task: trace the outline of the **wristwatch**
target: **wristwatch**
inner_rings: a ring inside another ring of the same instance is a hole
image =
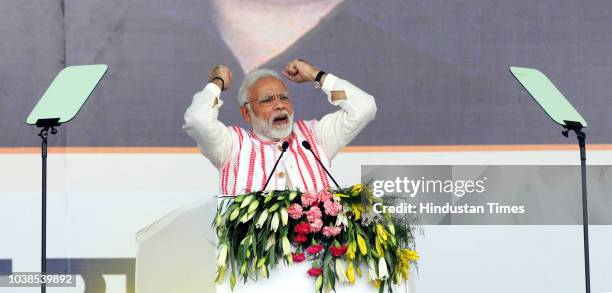
[[[212,78],[210,81],[211,82],[213,82],[215,80],[219,80],[221,83],[221,91],[224,91],[224,83],[225,83],[223,79],[222,78],[217,76],[217,77]]]
[[[322,70],[318,72],[315,78],[314,83],[316,89],[320,89],[322,86],[321,81],[322,77],[327,73]]]

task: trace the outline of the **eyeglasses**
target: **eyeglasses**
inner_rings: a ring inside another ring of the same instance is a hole
[[[253,100],[245,102],[244,105],[245,105],[252,102],[257,102],[260,106],[264,107],[268,107],[273,105],[276,98],[278,98],[281,102],[285,103],[290,101],[290,96],[286,93],[281,93],[277,95],[271,95],[265,96],[257,100]]]

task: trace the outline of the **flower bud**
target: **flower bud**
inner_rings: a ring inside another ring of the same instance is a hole
[[[262,227],[267,219],[268,215],[268,211],[266,210],[264,210],[259,217],[259,218],[256,224],[256,228],[258,228],[258,229]]]
[[[288,213],[286,208],[284,207],[283,207],[280,209],[281,221],[284,227],[285,226],[288,224]]]
[[[250,195],[246,197],[242,202],[240,206],[240,210],[241,209],[245,207],[250,204],[253,199],[254,199],[253,195]]]
[[[272,217],[271,224],[271,229],[275,232],[277,231],[279,224],[279,220],[278,213],[274,213],[274,216]]]

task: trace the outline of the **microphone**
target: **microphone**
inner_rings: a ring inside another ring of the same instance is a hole
[[[289,143],[286,141],[284,141],[282,145],[282,151],[280,155],[276,161],[270,174],[270,175],[266,181],[265,185],[263,186],[262,190],[263,192],[266,188],[271,179],[278,164],[284,153],[285,153],[289,146]]]
[[[327,174],[332,180],[339,190],[341,189],[339,185],[330,173],[325,167],[320,160],[313,151],[310,144],[307,140],[303,140],[302,143],[303,147],[310,151],[315,158],[319,165],[324,169]]]

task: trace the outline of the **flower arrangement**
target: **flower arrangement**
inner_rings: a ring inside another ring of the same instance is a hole
[[[229,271],[231,289],[235,286],[237,275],[245,282],[250,278],[256,280],[260,276],[268,279],[269,272],[282,262],[288,265],[309,260],[313,266],[304,274],[314,278],[316,292],[333,291],[337,282],[354,283],[356,276],[362,276],[361,264],[368,268],[368,279],[381,293],[385,288],[392,293],[392,285],[408,279],[409,266],[417,262],[419,255],[415,252],[411,224],[404,221],[394,225],[394,219],[388,214],[375,214],[372,205],[382,199],[373,197],[368,185],[358,184],[341,190],[324,190],[317,193],[302,193],[298,191],[280,191],[254,192],[238,196],[231,200],[226,199],[220,204],[213,224],[218,235],[216,283],[221,283]]]

